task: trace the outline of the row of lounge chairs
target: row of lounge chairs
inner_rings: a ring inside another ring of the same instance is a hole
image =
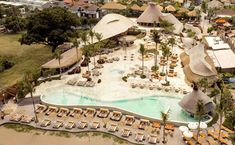
[[[95,86],[95,82],[94,81],[80,80],[79,81],[75,80],[70,80],[66,83],[69,85],[75,86],[74,85],[86,87],[94,87]]]
[[[17,113],[10,115],[9,120],[15,122],[28,123],[32,122],[35,118],[33,116],[21,114],[20,113]]]

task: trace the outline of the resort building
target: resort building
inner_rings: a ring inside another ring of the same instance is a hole
[[[61,56],[60,63],[58,59],[53,59],[46,63],[41,66],[42,70],[42,71],[50,69],[58,70],[61,69],[63,71],[67,70],[76,63],[80,60],[81,60],[82,56],[82,54],[81,49],[76,50],[76,48],[73,48],[61,54]]]
[[[146,26],[154,26],[154,24],[156,24],[158,25],[162,19],[163,20],[170,22],[168,23],[174,24],[174,32],[175,34],[179,34],[183,29],[183,25],[175,16],[170,13],[162,13],[158,6],[157,7],[154,3],[150,3],[149,5],[142,14],[138,17],[137,22],[138,24]]]
[[[185,96],[179,103],[179,104],[182,108],[184,110],[188,113],[192,115],[193,117],[196,113],[197,109],[197,104],[200,99],[203,102],[206,114],[207,113],[211,113],[215,109],[215,105],[210,97],[209,97],[199,89],[198,90],[197,84],[196,86],[194,82],[193,91]]]
[[[115,12],[123,10],[127,9],[125,8],[127,7],[123,5],[115,2],[107,2],[109,3],[105,3],[101,8],[103,10],[104,10],[108,12]]]
[[[207,5],[208,9],[221,8],[223,7],[223,3],[219,2],[221,1],[215,0],[213,0],[207,3]]]
[[[103,17],[97,24],[97,25],[94,26],[93,31],[102,35],[102,40],[106,39],[120,35],[121,35],[128,31],[131,27],[136,26],[136,24],[128,18],[127,18],[124,16],[118,14],[114,14],[114,13],[112,14],[108,14]]]
[[[213,81],[216,80],[217,72],[214,66],[214,63],[205,51],[204,46],[203,44],[199,44],[195,46],[188,50],[185,50],[180,56],[182,63],[184,72],[186,77],[189,82],[196,82],[201,79],[206,77],[209,81]]]
[[[224,42],[220,37],[205,37],[205,43],[208,50],[207,51],[207,52],[212,60],[213,60],[215,66],[217,70],[223,72],[227,72],[234,73],[235,71],[235,61],[231,61],[231,60],[235,60],[235,55],[233,51],[230,48],[229,44]]]

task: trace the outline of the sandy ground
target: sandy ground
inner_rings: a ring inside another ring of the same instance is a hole
[[[112,138],[104,138],[101,136],[91,136],[89,140],[89,137],[82,137],[82,138],[74,136],[68,137],[70,138],[55,136],[56,135],[51,135],[47,133],[43,135],[41,134],[39,135],[34,133],[30,133],[16,132],[16,131],[12,129],[8,129],[2,126],[1,128],[0,126],[0,145],[67,145],[79,145],[83,144],[88,145],[118,145],[117,141],[116,143]],[[130,145],[132,144],[127,144],[123,143],[122,145]]]

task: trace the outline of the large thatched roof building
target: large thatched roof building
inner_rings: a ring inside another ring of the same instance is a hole
[[[213,81],[216,80],[217,72],[216,70],[213,62],[205,51],[204,49],[204,45],[203,44],[199,44],[195,46],[181,54],[180,57],[183,65],[183,69],[186,77],[189,82],[193,82],[194,81],[196,82],[202,78],[206,77],[209,81]]]
[[[160,17],[163,16],[163,15],[159,9],[160,8],[156,7],[156,5],[152,3],[149,4],[149,5],[142,14],[138,17],[137,22],[137,23],[142,24],[150,24],[159,23],[160,21]]]
[[[94,32],[99,33],[102,35],[102,39],[107,39],[123,33],[127,31],[130,28],[136,25],[134,22],[124,16],[118,14],[114,14],[108,14],[103,17],[95,26],[93,29]]]
[[[143,13],[138,17],[137,22],[138,24],[146,26],[154,26],[154,24],[159,24],[160,22],[160,20],[165,20],[174,25],[175,30],[174,31],[175,34],[177,34],[181,33],[183,29],[183,25],[175,16],[170,13],[162,13],[158,5],[157,7],[154,3],[150,3]]]
[[[211,98],[209,97],[204,93],[200,90],[198,88],[195,84],[193,90],[193,91],[184,97],[179,103],[179,104],[182,108],[184,110],[190,114],[195,115],[197,110],[197,104],[200,99],[203,102],[206,114],[207,113],[208,113],[212,112],[215,106]]]

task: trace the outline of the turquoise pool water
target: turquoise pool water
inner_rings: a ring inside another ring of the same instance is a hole
[[[170,108],[170,120],[175,121],[186,122],[190,122],[195,121],[195,119],[189,116],[189,115],[182,111],[181,107],[177,104],[180,100],[180,98],[176,98],[169,96],[154,96],[144,97],[137,99],[122,100],[114,101],[103,101],[85,96],[83,96],[69,92],[66,92],[62,90],[56,89],[55,90],[51,90],[49,91],[41,97],[41,100],[46,103],[51,104],[66,106],[84,105],[95,106],[103,106],[114,107],[122,109],[131,112],[144,116],[153,118],[160,119],[160,112],[163,111],[163,112]]]

